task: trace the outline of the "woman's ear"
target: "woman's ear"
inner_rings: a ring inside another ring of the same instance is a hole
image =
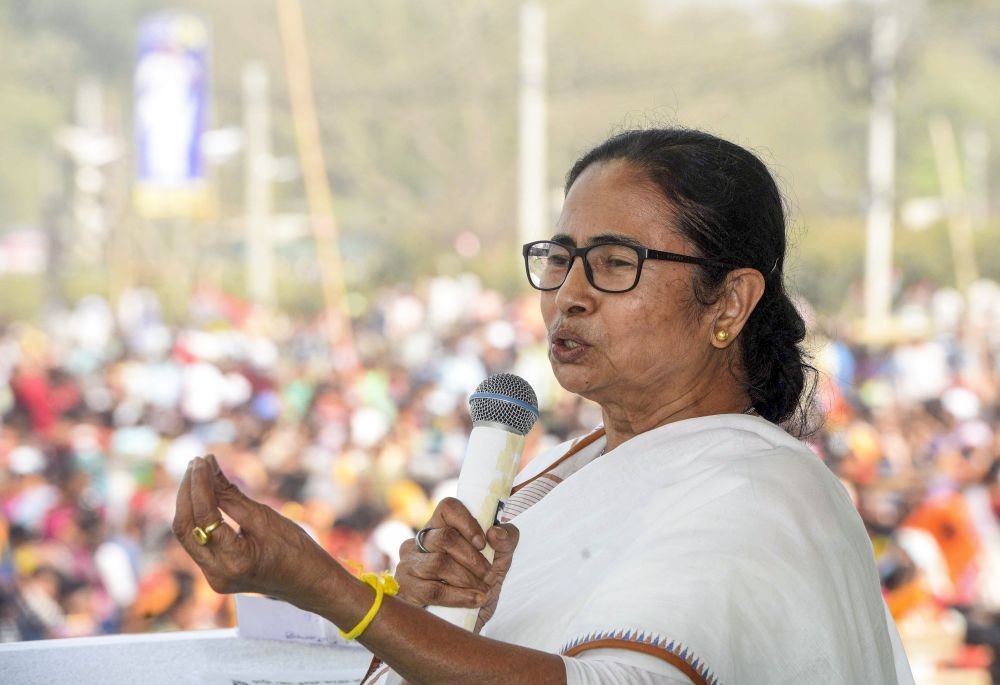
[[[740,268],[732,271],[727,275],[721,297],[716,304],[716,316],[711,332],[712,336],[711,344],[720,349],[728,347],[737,337],[742,330],[746,322],[763,295],[765,287],[764,277],[758,270],[750,268]]]

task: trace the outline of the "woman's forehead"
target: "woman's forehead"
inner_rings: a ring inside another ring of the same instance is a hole
[[[591,164],[577,178],[566,197],[555,231],[578,245],[604,241],[608,236],[619,236],[652,247],[661,246],[663,241],[678,237],[674,228],[674,215],[668,202],[643,173],[622,159]]]

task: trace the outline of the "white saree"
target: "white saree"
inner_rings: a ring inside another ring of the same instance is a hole
[[[648,667],[651,657],[671,665],[694,683],[912,683],[912,678],[894,627],[883,605],[869,539],[842,485],[807,447],[764,419],[741,415],[720,415],[681,421],[644,433],[582,467],[513,519],[521,536],[494,615],[481,632],[487,637],[572,657],[593,650],[621,664]],[[522,485],[549,468],[568,445],[537,457],[517,479]],[[602,436],[582,449],[599,452],[605,443]]]
[[[520,529],[520,539],[494,615],[481,631],[484,636],[564,656],[569,685],[628,683],[664,685],[689,681],[698,685],[822,683],[911,685],[913,680],[894,625],[882,601],[869,538],[843,486],[807,447],[764,419],[743,415],[717,415],[672,423],[640,435],[603,455],[603,430],[538,455],[519,476],[504,515]],[[380,672],[377,683],[394,682],[394,675]]]

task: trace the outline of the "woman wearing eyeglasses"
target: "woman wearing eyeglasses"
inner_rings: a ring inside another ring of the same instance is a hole
[[[180,491],[175,531],[217,590],[266,592],[327,617],[348,632],[368,620],[358,639],[405,680],[428,683],[912,683],[896,632],[883,604],[868,538],[842,486],[810,451],[778,425],[802,426],[809,372],[800,348],[806,327],[784,291],[785,221],[780,195],[766,167],[748,151],[694,130],[646,130],[619,133],[578,160],[567,177],[565,205],[553,236],[523,247],[528,279],[540,294],[553,371],[563,387],[601,405],[604,425],[531,461],[504,510],[507,523],[484,532],[455,500],[444,500],[417,540],[404,544],[396,576],[401,589],[356,581],[292,524],[234,490],[211,460],[194,460]],[[481,628],[476,635],[443,623],[419,607],[429,604],[481,607]],[[191,540],[191,529],[218,520],[217,503],[243,526],[242,536],[223,524],[204,547]],[[498,552],[492,566],[478,553],[488,541]]]

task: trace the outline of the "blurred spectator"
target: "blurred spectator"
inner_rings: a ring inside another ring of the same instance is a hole
[[[184,327],[169,327],[154,292],[133,289],[112,306],[93,295],[39,329],[18,323],[0,330],[3,423],[0,433],[0,641],[122,631],[174,630],[232,625],[232,604],[212,591],[170,534],[176,488],[190,457],[212,451],[237,484],[303,524],[337,559],[371,568],[392,568],[401,542],[423,523],[437,500],[453,492],[471,425],[465,398],[487,374],[513,369],[537,390],[544,417],[530,435],[524,459],[601,421],[593,405],[560,391],[547,368],[545,334],[532,296],[507,301],[468,275],[382,290],[354,327],[355,348],[326,340],[322,322],[253,310],[221,292],[199,289]],[[920,283],[902,294],[894,339],[879,347],[854,341],[844,319],[815,320],[813,344],[821,374],[816,410],[825,420],[808,441],[851,492],[871,536],[888,605],[909,645],[916,674],[948,663],[991,668],[1000,683],[995,654],[1000,644],[1000,382],[1000,286],[981,280],[966,296]]]

